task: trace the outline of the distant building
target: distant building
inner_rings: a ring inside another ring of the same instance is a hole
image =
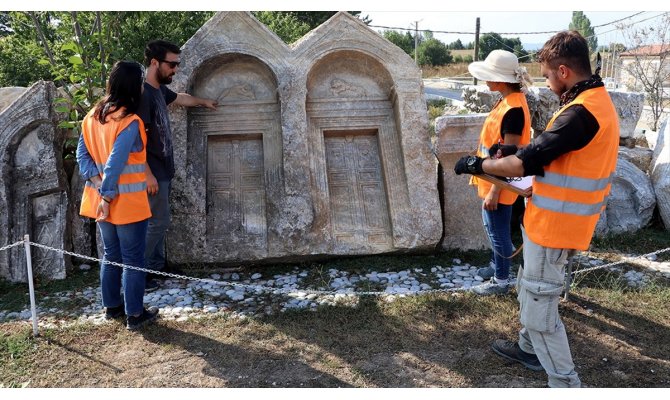
[[[639,78],[630,73],[636,60],[640,60],[641,65],[645,69],[648,76],[659,73],[659,66],[664,66],[661,72],[665,78],[663,82],[663,87],[670,88],[670,59],[666,60],[670,55],[670,47],[666,44],[655,44],[640,47],[622,52],[619,57],[621,67],[620,72],[620,82],[627,90],[634,91],[641,90],[640,85]]]

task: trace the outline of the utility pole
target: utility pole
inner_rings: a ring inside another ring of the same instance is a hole
[[[614,43],[612,43],[612,62],[611,66],[612,71],[611,75],[614,82],[614,87],[616,90],[617,85],[616,80],[616,47]]]
[[[479,40],[480,24],[480,18],[478,17],[477,16],[476,21],[475,39],[474,44],[474,55],[473,59],[474,61],[478,61]],[[473,84],[477,86],[477,79],[473,77]]]
[[[414,52],[415,57],[415,62],[418,66],[418,22],[420,21],[415,21],[415,47]]]

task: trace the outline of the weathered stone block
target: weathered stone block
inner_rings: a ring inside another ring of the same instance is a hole
[[[621,147],[620,145],[618,154],[620,159],[623,159],[632,163],[638,168],[642,171],[646,173],[650,170],[650,166],[653,154],[653,152],[651,149],[638,146],[633,148]]]
[[[340,12],[290,47],[248,13],[224,12],[216,14],[182,47],[182,64],[171,89],[218,100],[218,110],[173,108],[171,114],[176,170],[172,196],[173,221],[167,239],[169,261],[179,263],[217,263],[273,259],[294,259],[314,255],[346,255],[429,249],[435,247],[441,236],[440,209],[435,177],[437,162],[430,148],[427,113],[419,69],[407,55],[350,14]]]
[[[85,182],[80,178],[78,165],[75,165],[70,184],[70,190],[71,218],[69,219],[71,226],[73,252],[83,255],[96,257],[98,253],[94,250],[95,238],[95,232],[97,229],[96,223],[93,219],[79,215],[79,210]],[[72,261],[80,263],[85,260],[79,259]]]
[[[644,94],[640,93],[613,91],[608,91],[609,94],[615,106],[619,118],[620,134],[620,138],[632,138],[634,135],[635,129],[640,118],[644,104]]]
[[[67,184],[62,161],[63,133],[58,129],[51,107],[54,91],[53,83],[38,82],[22,94],[0,113],[0,156],[4,161],[0,175],[0,246],[23,239],[24,234],[29,234],[31,240],[54,248],[50,250],[32,247],[32,262],[34,275],[50,279],[63,279],[70,260],[57,250],[70,248],[69,227],[67,223],[68,211]],[[25,281],[27,275],[24,249],[15,247],[11,251],[0,253],[0,275],[12,281]]]
[[[619,156],[610,194],[607,200],[607,205],[605,213],[601,214],[601,220],[597,228],[596,235],[603,235],[609,233],[616,233],[634,232],[648,225],[651,221],[656,204],[653,188],[649,176],[632,163]]]
[[[438,117],[435,122],[436,131],[438,137],[436,147],[437,155],[442,168],[443,209],[444,236],[441,243],[442,249],[460,249],[464,250],[490,248],[489,240],[484,230],[481,214],[481,200],[477,195],[476,187],[469,186],[470,175],[456,175],[453,170],[455,164],[463,155],[474,154],[477,147],[481,130],[487,114],[473,114],[467,115]]]
[[[658,138],[654,147],[654,151],[651,166],[651,179],[655,193],[660,215],[666,229],[670,231],[670,124],[666,121],[661,126],[658,133]]]

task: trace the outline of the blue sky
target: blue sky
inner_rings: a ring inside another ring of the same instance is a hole
[[[572,11],[479,11],[475,12],[465,11],[362,11],[361,15],[368,15],[372,21],[371,26],[383,26],[395,27],[414,30],[414,21],[418,21],[419,29],[426,29],[434,31],[457,32],[467,32],[471,34],[457,34],[433,33],[436,38],[446,43],[450,43],[459,38],[463,44],[474,41],[475,36],[476,18],[480,18],[480,35],[487,32],[508,33],[502,36],[510,39],[518,37],[527,49],[534,49],[533,43],[539,48],[553,33],[534,33],[557,31],[567,29],[572,18]],[[607,45],[611,42],[625,43],[621,32],[616,26],[621,23],[635,23],[640,26],[658,21],[662,11],[649,11],[643,12],[631,10],[614,12],[596,11],[584,11],[598,35],[598,45]],[[624,18],[624,20],[614,24],[610,23]],[[375,31],[384,29],[375,27]]]
[[[566,0],[548,2],[547,0],[478,0],[470,1],[448,0],[343,0],[336,1],[320,0],[247,0],[238,2],[202,0],[191,0],[178,2],[150,0],[139,2],[135,0],[116,0],[112,2],[92,2],[88,0],[64,0],[54,7],[54,3],[42,0],[26,0],[5,4],[12,10],[92,10],[219,10],[238,11],[261,10],[363,10],[361,15],[368,15],[372,20],[372,25],[396,27],[406,29],[413,29],[415,20],[419,22],[419,29],[453,32],[468,32],[472,34],[449,34],[435,33],[435,37],[448,44],[459,38],[465,44],[474,40],[476,18],[480,17],[480,32],[512,33],[502,37],[519,38],[530,49],[545,42],[552,34],[518,34],[513,33],[547,32],[567,29],[571,19],[572,10],[583,10],[593,26],[601,25],[642,12],[624,22],[638,22],[637,27],[656,22],[660,19],[655,17],[670,9],[670,5],[662,9],[659,0],[633,0],[626,2],[602,1]],[[595,28],[599,45],[606,45],[612,42],[626,42],[614,24]]]

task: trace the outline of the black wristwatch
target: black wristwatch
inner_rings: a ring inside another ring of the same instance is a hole
[[[478,160],[478,158],[474,156],[469,156],[467,160],[466,159],[466,164],[468,171],[472,174],[477,174],[478,172],[476,167]]]

